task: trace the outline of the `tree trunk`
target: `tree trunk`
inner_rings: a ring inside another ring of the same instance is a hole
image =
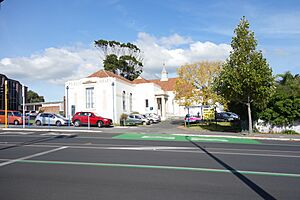
[[[249,130],[249,134],[252,134],[253,133],[252,124],[251,109],[251,105],[249,101],[246,105],[247,105],[248,111],[248,120]]]

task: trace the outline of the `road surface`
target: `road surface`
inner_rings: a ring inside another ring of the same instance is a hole
[[[130,129],[121,133],[107,133],[103,128],[101,133],[92,134],[65,132],[67,133],[7,131],[0,132],[0,199],[26,199],[30,200],[37,199],[53,200],[62,199],[121,199],[125,200],[140,199],[260,199],[300,199],[299,187],[300,183],[300,142],[292,142],[264,141],[245,139],[231,139],[219,137],[208,137],[188,136],[179,133],[173,134],[140,133],[134,132]]]

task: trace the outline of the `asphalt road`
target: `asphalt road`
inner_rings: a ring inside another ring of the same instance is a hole
[[[125,199],[215,199],[300,199],[299,187],[300,183],[300,142],[286,142],[243,140],[227,140],[223,138],[207,138],[152,134],[154,133],[142,134],[133,133],[130,129],[126,131],[122,130],[122,134],[117,131],[106,133],[104,128],[102,133],[94,134],[73,134],[69,132],[65,133],[13,132],[8,131],[0,132],[0,199],[31,199],[56,199]]]

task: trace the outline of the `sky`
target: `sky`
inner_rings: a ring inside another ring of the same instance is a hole
[[[247,19],[258,43],[257,49],[262,51],[264,56],[272,69],[274,75],[290,71],[294,74],[300,74],[300,64],[299,60],[300,50],[300,1],[287,0],[283,1],[269,0],[223,0],[217,1],[195,0],[85,0],[5,0],[1,3],[0,12],[0,73],[19,81],[30,89],[45,97],[46,101],[62,101],[64,94],[64,82],[83,78],[98,70],[103,69],[101,53],[94,46],[94,41],[101,39],[135,43],[142,50],[144,59],[143,77],[150,79],[159,78],[164,62],[170,77],[176,77],[176,69],[184,64],[202,61],[224,61],[228,56],[231,50],[230,44],[236,27],[243,15]]]

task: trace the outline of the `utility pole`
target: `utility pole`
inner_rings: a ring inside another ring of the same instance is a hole
[[[8,111],[7,113],[8,102],[7,95],[8,97],[7,93],[8,94],[7,80],[5,80],[4,94],[5,98],[4,96],[5,102],[5,128],[7,128],[8,124]]]
[[[22,101],[23,107],[22,105],[23,115],[22,120],[23,124],[22,122],[23,128],[25,128],[25,120],[26,122],[25,117],[25,87],[26,86],[22,85]],[[30,115],[28,115],[28,121],[30,121]]]

